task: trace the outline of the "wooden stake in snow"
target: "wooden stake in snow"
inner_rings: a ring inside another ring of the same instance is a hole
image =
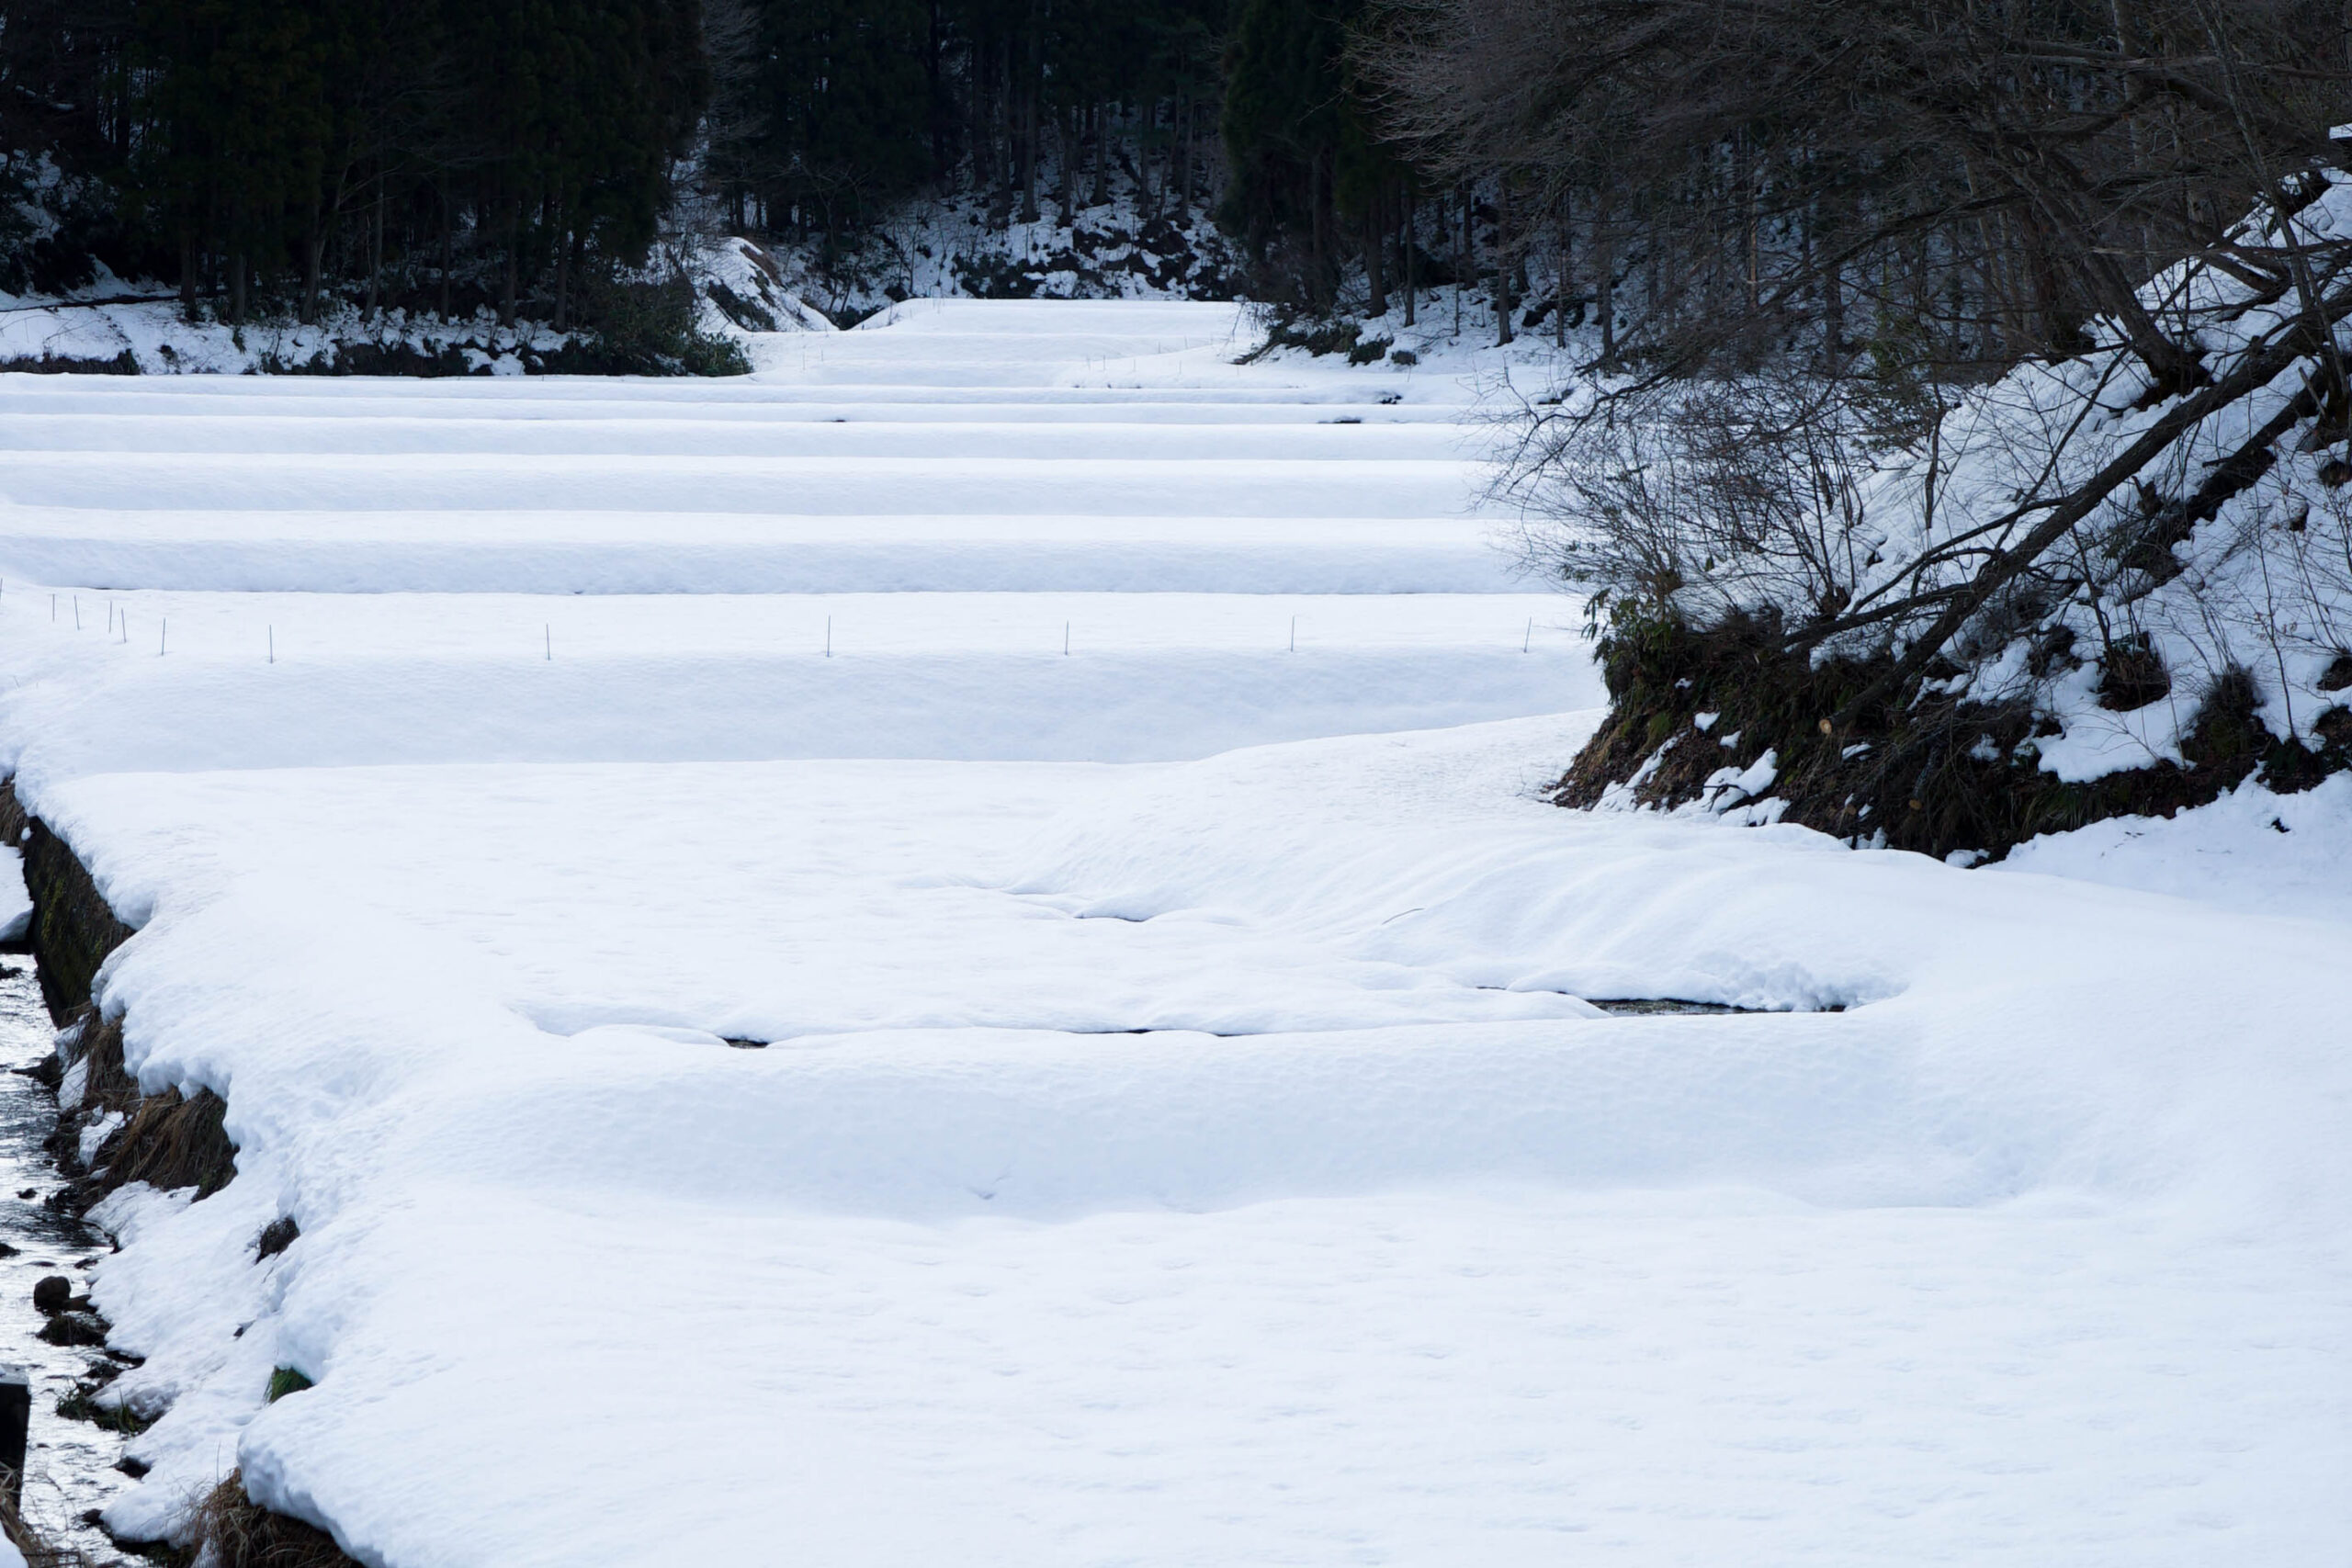
[[[266,628],[267,638],[267,661],[274,666],[274,625]]]
[[[0,1368],[0,1475],[12,1508],[20,1501],[28,1438],[31,1394],[28,1374],[19,1367]]]
[[[1070,654],[1070,623],[1066,621],[1065,626],[1064,651],[1065,658]]]
[[[825,657],[829,659],[832,656],[832,618],[828,615],[826,623]]]
[[[78,606],[78,594],[73,596],[73,605],[74,626],[78,633],[81,627]]]
[[[548,661],[551,661],[552,657],[551,637],[551,624],[543,624],[543,635],[545,641],[545,657]]]
[[[1294,615],[1291,619],[1288,649],[1292,653],[1295,652],[1297,617]]]
[[[1532,622],[1530,617],[1523,638],[1522,654],[1531,651]]]
[[[159,630],[159,647],[158,651],[159,657],[164,656],[166,650],[168,622],[166,617],[161,624]]]

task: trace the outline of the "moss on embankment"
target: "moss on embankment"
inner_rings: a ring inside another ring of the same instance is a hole
[[[117,918],[86,870],[66,844],[22,807],[11,779],[0,782],[0,841],[20,850],[26,881],[34,907],[27,944],[38,959],[42,995],[54,1021],[63,1026],[76,1010],[89,1002],[96,975],[107,957],[133,933],[133,929]]]
[[[1743,804],[1710,780],[1775,753],[1775,777],[1758,793],[1789,802],[1784,818],[1843,838],[1939,856],[1968,850],[1996,857],[2032,837],[2120,815],[2165,815],[2211,800],[2252,775],[2284,794],[2310,787],[2332,773],[2352,769],[2352,710],[2335,708],[2318,721],[2319,747],[2275,738],[2258,716],[2254,682],[2228,674],[2204,691],[2181,749],[2185,764],[2165,762],[2075,784],[2041,770],[2035,742],[2052,731],[2026,706],[1996,707],[1939,694],[1933,683],[1958,671],[1930,667],[1925,683],[1872,696],[1887,667],[1860,661],[1813,662],[1804,651],[1788,652],[1777,624],[1736,617],[1705,632],[1629,612],[1611,619],[1597,646],[1611,703],[1609,716],[1549,794],[1555,804],[1586,808],[1620,785],[1640,805],[1670,808],[1717,793],[1723,805]]]
[[[34,909],[27,943],[37,960],[44,1000],[61,1030],[72,1037],[82,1095],[74,1106],[62,1106],[48,1148],[71,1180],[52,1202],[79,1213],[119,1187],[140,1180],[165,1190],[193,1187],[199,1201],[234,1179],[236,1150],[225,1129],[226,1102],[208,1089],[184,1097],[176,1088],[144,1096],[124,1064],[122,1019],[100,1017],[91,998],[95,978],[107,957],[135,932],[113,912],[72,848],[25,811],[9,779],[0,782],[0,840],[20,849]],[[357,1568],[327,1534],[303,1522],[271,1513],[250,1500],[234,1472],[197,1507],[193,1540],[164,1559],[182,1565],[204,1562],[220,1568]],[[84,1168],[78,1150],[80,1130],[94,1117],[122,1116]],[[25,1532],[18,1540],[29,1562],[63,1568],[80,1556],[49,1548]],[[255,1259],[280,1252],[299,1232],[283,1218],[262,1234]],[[67,1065],[54,1058],[47,1079],[54,1089],[65,1078]]]

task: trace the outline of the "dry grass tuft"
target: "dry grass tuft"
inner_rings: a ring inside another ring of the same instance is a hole
[[[111,1188],[142,1180],[165,1190],[194,1186],[199,1200],[223,1188],[235,1175],[235,1146],[225,1133],[226,1102],[208,1089],[186,1099],[175,1089],[142,1100],[128,1122],[101,1146],[97,1161],[107,1166],[107,1185]]]
[[[119,1016],[110,1019],[99,1017],[86,1005],[74,1015],[83,1024],[83,1038],[77,1060],[85,1064],[83,1104],[107,1111],[132,1111],[141,1100],[138,1086],[125,1066],[122,1020]]]
[[[200,1553],[208,1550],[219,1568],[358,1568],[354,1560],[344,1553],[328,1534],[310,1525],[262,1508],[248,1497],[235,1471],[203,1500],[198,1512],[196,1538]]]

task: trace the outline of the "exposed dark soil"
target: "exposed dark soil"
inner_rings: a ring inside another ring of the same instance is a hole
[[[959,285],[974,298],[1035,299],[1057,288],[1072,288],[1081,297],[1116,293],[1116,275],[1131,274],[1156,290],[1197,299],[1235,298],[1240,283],[1216,256],[1195,250],[1187,233],[1163,216],[1145,222],[1132,231],[1119,225],[1099,230],[1079,225],[1069,244],[1054,254],[1030,258],[994,254],[957,257],[955,265]]]
[[[105,958],[132,934],[132,929],[116,918],[77,857],[43,825],[28,817],[16,798],[13,779],[0,782],[0,841],[19,849],[35,914],[26,944],[39,958],[41,990],[53,1020],[61,1025],[89,1000],[92,983]]]
[[[198,1201],[234,1179],[236,1152],[225,1131],[226,1103],[209,1089],[186,1098],[175,1089],[143,1097],[124,1065],[121,1019],[102,1019],[91,1002],[91,984],[107,954],[135,933],[113,913],[72,849],[25,813],[7,780],[0,783],[0,840],[21,848],[35,908],[28,942],[39,966],[42,1003],[61,1028],[59,1051],[38,1067],[20,1067],[17,1082],[54,1091],[73,1067],[79,1067],[85,1098],[71,1112],[57,1114],[44,1141],[28,1129],[26,1143],[42,1143],[69,1180],[40,1205],[18,1202],[61,1240],[92,1235],[79,1218],[98,1198],[134,1179],[169,1190],[193,1187]],[[186,1566],[203,1557],[222,1568],[353,1568],[326,1533],[254,1505],[234,1472],[201,1503],[195,1540],[186,1548],[140,1548],[151,1560]],[[115,1440],[144,1429],[152,1414],[112,1405],[100,1396],[125,1359],[104,1351],[52,1403],[52,1416],[92,1426],[92,1436]],[[62,1301],[53,1286],[45,1286],[42,1337],[53,1345],[102,1346],[107,1326],[69,1282]],[[7,1513],[0,1520],[36,1568],[76,1568],[106,1560],[61,1540],[55,1528],[34,1532]],[[291,1217],[281,1217],[255,1237],[256,1260],[284,1251],[300,1234]],[[113,1112],[124,1120],[98,1144],[85,1168],[80,1156],[80,1134],[93,1120]],[[284,1370],[271,1383],[270,1398],[294,1388],[301,1374]],[[48,1269],[50,1259],[26,1258],[26,1267]],[[13,1244],[0,1258],[23,1255]]]
[[[1766,794],[1790,802],[1785,818],[1852,840],[1939,855],[1971,850],[1996,858],[2028,839],[2120,815],[2166,815],[2212,800],[2251,775],[2281,793],[2298,792],[2352,766],[2352,710],[2332,709],[2316,723],[2321,747],[2276,739],[2259,719],[2253,682],[2225,675],[2203,694],[2183,751],[2188,765],[2165,763],[2068,784],[2039,767],[2035,716],[1939,695],[1933,683],[1957,671],[1929,668],[1927,685],[1849,711],[1885,671],[1879,663],[1814,662],[1785,650],[1776,624],[1739,619],[1701,633],[1661,620],[1620,615],[1598,645],[1611,704],[1610,716],[1550,793],[1557,805],[1595,806],[1611,786],[1632,783],[1636,803],[1668,807],[1702,798],[1719,769],[1747,766],[1774,751],[1778,773]],[[2163,676],[2138,649],[2125,648],[2107,676],[2119,703],[2158,690]]]
[[[83,356],[55,356],[45,354],[38,356],[17,356],[0,360],[0,373],[136,375],[142,373],[134,355],[126,349],[109,360]]]

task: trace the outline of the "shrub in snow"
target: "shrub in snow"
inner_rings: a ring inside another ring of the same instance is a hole
[[[1766,376],[1580,399],[1533,412],[1510,482],[1529,506],[1526,553],[1544,569],[1589,591],[1617,712],[1562,784],[1564,801],[1693,805],[1721,767],[1779,751],[1778,788],[1799,819],[1855,838],[1926,850],[1990,849],[2122,810],[2165,809],[2211,796],[2255,771],[2290,789],[2352,764],[2345,696],[2352,663],[2352,400],[2343,322],[2352,314],[2352,178],[2329,168],[2297,175],[2210,252],[2165,271],[2139,292],[2167,352],[2096,321],[2078,356],[2029,364],[1976,389]],[[1690,722],[1702,710],[1728,716],[1712,736]]]

